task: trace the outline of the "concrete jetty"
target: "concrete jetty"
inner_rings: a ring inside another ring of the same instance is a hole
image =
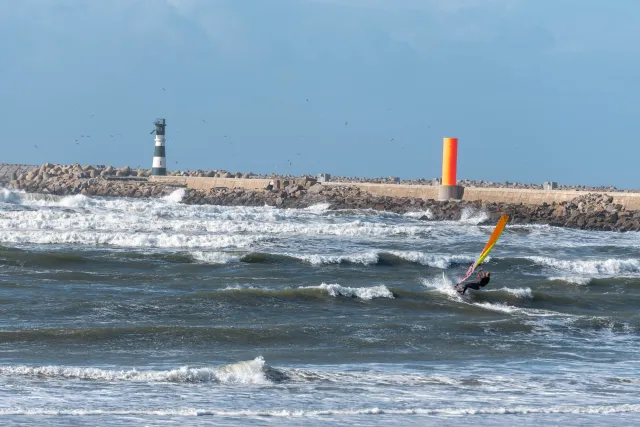
[[[549,190],[527,189],[493,188],[482,188],[466,187],[461,200],[470,202],[501,203],[536,205],[545,203],[550,204],[570,201],[577,197],[595,193],[591,191]],[[212,189],[220,188],[254,190],[263,189],[271,183],[274,179],[230,178],[219,178],[180,176],[153,176],[148,179],[152,182],[181,184],[190,189],[207,191]],[[329,188],[343,186],[356,187],[373,195],[379,196],[401,198],[417,198],[425,200],[438,200],[439,186],[423,185],[391,184],[339,182],[322,182],[318,184]],[[613,198],[613,203],[618,204],[629,210],[640,210],[640,193],[610,192],[601,192]]]

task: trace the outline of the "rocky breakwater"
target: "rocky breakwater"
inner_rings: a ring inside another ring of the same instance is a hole
[[[127,166],[120,168],[115,168],[111,166],[71,165],[63,165],[47,163],[26,173],[22,173],[9,183],[11,187],[29,192],[38,193],[53,194],[62,196],[80,194],[90,196],[130,197],[155,197],[165,195],[176,189],[176,185],[150,182],[146,179],[152,171],[145,169],[132,169]]]
[[[613,203],[613,197],[600,193],[590,193],[565,202],[537,205],[487,204],[482,207],[494,218],[503,213],[511,216],[511,223],[522,224],[546,224],[565,227],[592,230],[615,231],[640,231],[640,211],[627,211],[622,205]]]
[[[455,201],[440,201],[415,198],[398,198],[373,195],[357,187],[321,185],[312,180],[302,179],[276,187],[271,185],[263,191],[257,191],[238,189],[213,189],[209,191],[188,190],[182,202],[190,204],[209,204],[239,206],[262,206],[266,205],[284,208],[305,208],[316,204],[327,203],[332,210],[345,209],[371,209],[402,214],[410,212],[424,212],[420,219],[425,221],[456,220],[475,216],[481,224],[493,224],[503,214],[510,215],[510,224],[546,224],[555,226],[593,230],[620,231],[640,231],[640,211],[626,211],[623,206],[614,204],[611,196],[596,193],[578,197],[566,202],[536,205]]]
[[[445,220],[459,220],[465,217],[475,216],[481,223],[493,224],[501,214],[510,215],[510,224],[538,224],[594,230],[623,231],[640,231],[640,211],[629,211],[614,203],[612,197],[602,193],[594,193],[579,197],[567,202],[536,205],[455,201],[442,202],[417,198],[403,198],[373,195],[355,186],[320,184],[315,179],[302,177],[288,180],[273,179],[271,184],[261,190],[215,188],[208,191],[202,190],[185,189],[183,203],[237,206],[262,206],[266,205],[283,208],[304,208],[318,204],[328,204],[329,209],[370,209],[397,213],[422,212],[421,219],[426,221]],[[12,187],[30,192],[55,194],[61,196],[79,194],[90,196],[121,197],[157,197],[167,195],[184,185],[149,181],[150,169],[117,168],[100,166],[60,165],[46,164],[19,175],[11,183]]]

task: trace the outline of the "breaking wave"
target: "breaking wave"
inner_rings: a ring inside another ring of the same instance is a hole
[[[537,264],[543,266],[550,267],[555,270],[567,273],[600,277],[623,276],[636,276],[640,274],[640,259],[622,259],[564,260],[547,257],[533,256],[526,258]]]
[[[558,277],[550,277],[546,280],[553,281],[558,281],[579,285],[588,285],[591,281],[592,279],[588,277],[572,276],[560,276]]]
[[[229,410],[196,408],[156,409],[94,409],[32,408],[16,409],[12,408],[0,409],[0,415],[27,415],[31,416],[44,415],[89,416],[103,415],[154,416],[177,416],[184,417],[207,416],[239,418],[254,418],[258,417],[285,418],[343,417],[364,416],[390,415],[403,416],[461,416],[494,415],[560,414],[575,415],[598,415],[632,413],[640,413],[640,404],[622,404],[618,405],[568,405],[546,406],[498,406],[477,408],[463,407],[403,408],[380,408],[376,407],[368,408],[340,409],[306,410],[285,409],[271,410]]]
[[[336,284],[327,284],[323,283],[318,286],[302,287],[302,289],[321,289],[327,292],[331,296],[336,297],[341,296],[351,298],[358,298],[364,300],[370,300],[378,298],[387,298],[394,299],[394,294],[386,286],[382,285],[371,287],[358,288],[346,287]]]
[[[216,382],[226,384],[266,384],[270,383],[269,373],[272,372],[272,368],[265,369],[265,362],[262,357],[258,357],[253,360],[239,362],[215,368],[197,368],[183,367],[167,371],[137,370],[111,370],[95,368],[59,366],[0,366],[0,376],[21,376],[43,378],[112,381],[168,382],[179,383],[189,383]]]
[[[504,287],[497,289],[486,289],[483,291],[490,292],[503,292],[514,296],[519,298],[526,299],[533,299],[532,289],[528,288],[514,288],[516,289]]]

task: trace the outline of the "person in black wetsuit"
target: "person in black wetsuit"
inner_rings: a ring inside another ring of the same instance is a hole
[[[480,272],[477,274],[478,282],[470,283],[463,285],[462,289],[460,288],[461,284],[458,284],[456,287],[457,291],[462,295],[464,295],[467,289],[470,288],[475,290],[479,290],[480,288],[485,286],[489,283],[490,279],[490,272],[483,273],[485,272]]]

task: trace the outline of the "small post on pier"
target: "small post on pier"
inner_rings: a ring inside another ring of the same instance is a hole
[[[461,200],[464,193],[464,187],[457,185],[456,175],[457,171],[457,160],[458,138],[443,138],[443,155],[442,178],[442,183],[439,189],[438,199],[442,201],[445,200]]]

